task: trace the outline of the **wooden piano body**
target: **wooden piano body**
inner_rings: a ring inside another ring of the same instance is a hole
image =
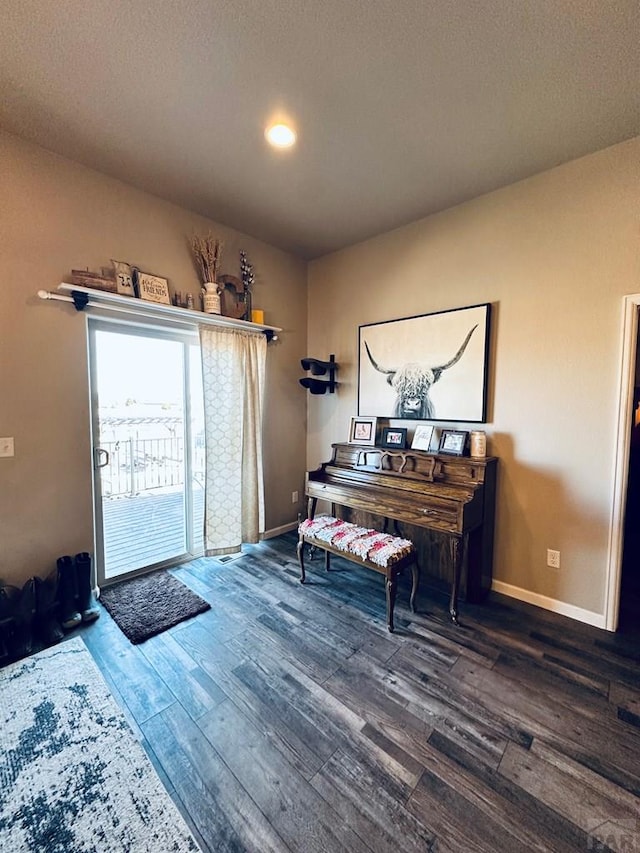
[[[333,458],[306,475],[306,491],[309,501],[308,516],[313,518],[318,500],[329,502],[332,512],[365,525],[380,527],[382,519],[393,521],[396,532],[412,540],[418,549],[418,559],[423,572],[452,586],[451,610],[454,621],[458,592],[468,601],[480,601],[491,587],[493,552],[497,457],[478,458],[431,454],[415,450],[386,450],[382,448],[348,443],[332,444]]]

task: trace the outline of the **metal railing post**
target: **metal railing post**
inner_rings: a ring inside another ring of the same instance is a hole
[[[134,448],[134,440],[130,436],[129,441],[129,456],[130,478],[130,495],[132,498],[135,494],[135,471]]]

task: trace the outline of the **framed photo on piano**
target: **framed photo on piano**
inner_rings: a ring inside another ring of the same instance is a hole
[[[368,324],[359,326],[358,414],[382,418],[475,423],[485,423],[487,419],[487,396],[491,305],[487,303],[428,314]]]
[[[411,446],[411,449],[427,451],[429,450],[435,427],[432,425],[420,425],[416,427]]]
[[[352,417],[350,426],[349,443],[353,443],[372,446],[375,446],[377,418],[373,417]]]
[[[382,447],[388,449],[406,449],[407,428],[384,427],[382,431],[381,444]]]
[[[463,456],[466,450],[469,432],[465,431],[443,429],[441,435],[439,449],[439,453],[444,454],[448,454],[458,456]]]

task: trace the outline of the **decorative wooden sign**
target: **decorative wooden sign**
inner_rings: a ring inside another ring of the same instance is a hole
[[[93,288],[108,292],[117,293],[117,286],[115,278],[91,272],[87,270],[78,270],[72,269],[69,283],[85,287]]]
[[[168,280],[154,275],[138,271],[136,276],[137,280],[138,297],[143,300],[170,305],[171,303],[169,293]]]
[[[134,296],[132,268],[128,263],[112,260],[116,282],[117,292],[119,295]]]

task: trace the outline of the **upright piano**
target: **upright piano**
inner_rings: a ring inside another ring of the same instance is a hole
[[[497,457],[479,458],[438,454],[415,450],[392,450],[350,443],[335,443],[331,460],[306,474],[306,493],[309,502],[308,517],[313,517],[318,499],[331,504],[331,513],[370,527],[386,527],[389,520],[393,522],[396,533],[412,540],[416,546],[421,569],[433,578],[451,585],[451,616],[456,621],[458,592],[466,601],[479,602],[491,588],[493,552]]]

